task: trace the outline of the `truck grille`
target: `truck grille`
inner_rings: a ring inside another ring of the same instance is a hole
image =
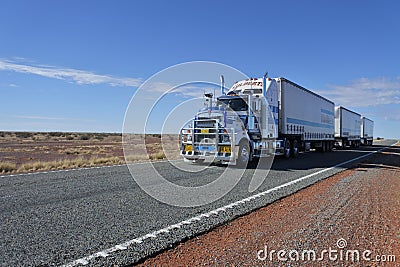
[[[234,144],[233,133],[233,129],[226,130],[220,125],[218,120],[214,119],[198,119],[193,121],[193,128],[183,128],[181,131],[181,151],[182,155],[218,155],[222,154],[230,156],[232,149],[232,144]],[[225,146],[225,150],[223,152],[219,146]]]

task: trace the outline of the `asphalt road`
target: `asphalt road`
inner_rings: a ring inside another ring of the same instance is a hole
[[[199,234],[236,217],[242,215],[345,169],[346,164],[330,169],[326,169],[359,157],[393,144],[395,140],[386,140],[374,146],[361,148],[356,150],[342,150],[325,153],[311,152],[302,154],[298,158],[287,160],[280,158],[276,159],[268,176],[256,192],[249,193],[248,188],[254,169],[248,169],[234,189],[220,199],[210,204],[193,208],[184,208],[171,206],[162,203],[147,195],[135,182],[126,166],[107,167],[0,177],[0,211],[1,215],[0,230],[0,266],[54,266],[65,265],[74,266],[84,264],[91,266],[129,265],[181,241]],[[219,166],[212,166],[200,172],[186,173],[178,170],[166,162],[159,162],[154,165],[171,182],[182,185],[201,185],[216,179],[226,168]],[[148,163],[132,164],[135,175],[148,176]],[[177,165],[188,163],[178,162]]]

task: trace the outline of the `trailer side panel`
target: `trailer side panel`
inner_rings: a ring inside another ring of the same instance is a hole
[[[329,140],[334,140],[334,103],[326,99],[319,95],[283,78],[278,78],[280,106],[279,108],[280,116],[280,124],[279,130],[281,135],[301,135],[304,141]]]

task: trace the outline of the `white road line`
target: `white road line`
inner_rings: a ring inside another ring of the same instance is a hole
[[[130,245],[134,243],[142,243],[142,241],[150,237],[155,238],[159,235],[163,233],[167,233],[173,229],[178,229],[182,226],[186,224],[190,224],[195,221],[201,221],[201,219],[205,217],[207,218],[213,215],[218,215],[219,212],[223,212],[230,208],[240,205],[271,193],[280,189],[284,188],[322,173],[329,171],[333,169],[363,158],[373,154],[381,151],[396,144],[393,145],[380,149],[347,161],[343,162],[332,167],[326,168],[311,174],[301,177],[297,179],[259,193],[235,202],[229,204],[224,206],[196,216],[182,221],[176,224],[170,225],[157,231],[150,233],[138,238],[133,239],[117,245],[113,247],[85,257],[76,260],[61,266],[64,267],[71,267],[76,266],[80,264],[87,265],[91,259],[96,258],[102,255],[107,255],[112,252],[119,250],[120,246],[126,248]]]
[[[342,152],[352,152],[359,153],[374,152],[378,152],[376,151],[360,150],[354,150],[346,149],[344,150],[337,150],[335,151]]]

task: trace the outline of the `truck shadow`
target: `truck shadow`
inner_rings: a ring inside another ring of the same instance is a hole
[[[329,168],[342,163],[378,150],[387,147],[384,150],[371,155],[374,159],[376,164],[384,164],[387,160],[387,156],[392,156],[397,157],[398,161],[394,168],[399,167],[400,165],[400,147],[389,147],[382,145],[375,145],[371,146],[363,146],[359,148],[350,148],[337,150],[335,149],[331,152],[327,152],[325,153],[313,151],[302,153],[296,158],[287,159],[282,157],[275,157],[272,164],[260,164],[257,161],[249,163],[247,169],[254,170],[258,168],[265,169],[269,168],[275,171],[291,171],[315,169],[320,169]],[[369,159],[370,157],[365,158]]]
[[[358,165],[354,167],[355,170],[360,172],[364,171],[366,172],[370,169],[386,169],[391,170],[400,171],[400,147],[391,147],[377,153],[371,157],[367,158],[366,160],[362,162],[357,164]]]

